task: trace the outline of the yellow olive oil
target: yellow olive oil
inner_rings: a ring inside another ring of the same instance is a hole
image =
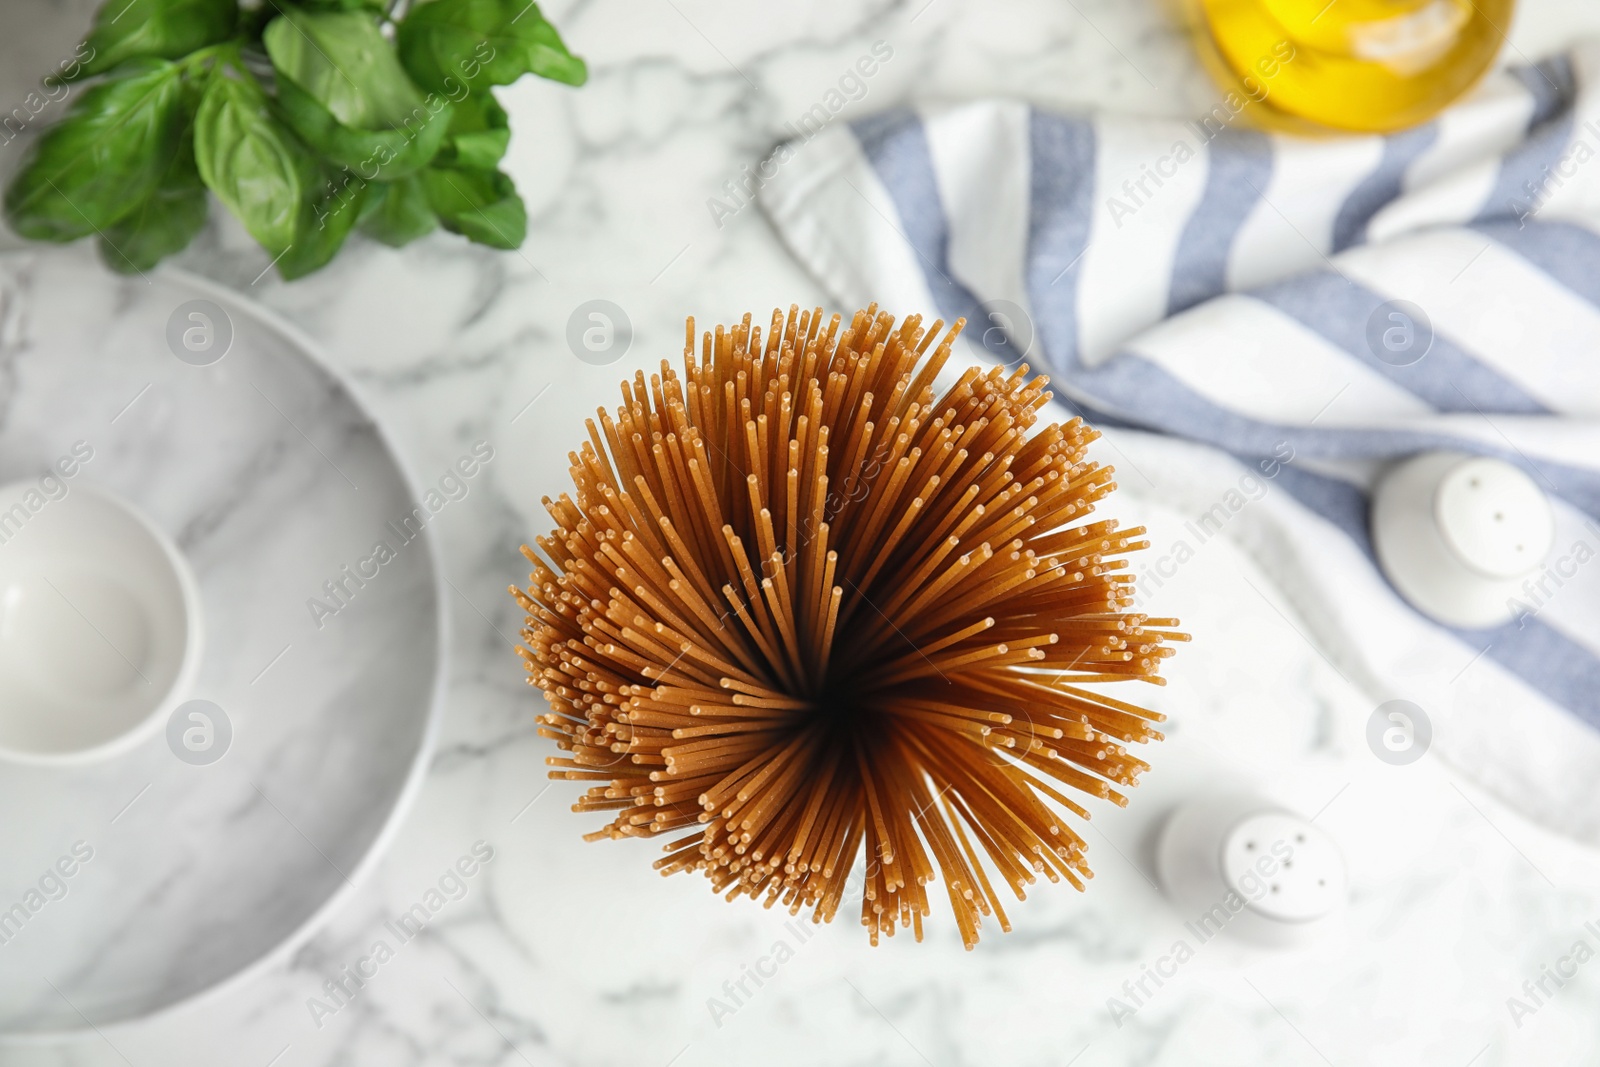
[[[1280,113],[1326,127],[1356,131],[1391,131],[1424,122],[1466,91],[1492,66],[1509,24],[1515,0],[1192,0],[1201,28],[1203,50],[1209,48],[1222,81]]]

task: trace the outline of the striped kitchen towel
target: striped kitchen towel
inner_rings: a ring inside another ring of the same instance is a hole
[[[1272,460],[1275,491],[1252,508],[1267,528],[1256,551],[1325,655],[1373,701],[1412,698],[1432,716],[1435,750],[1533,817],[1593,844],[1600,836],[1600,566],[1586,565],[1600,547],[1600,161],[1600,46],[1580,46],[1565,56],[1491,75],[1471,96],[1424,126],[1389,136],[1299,138],[1248,129],[1237,97],[1198,122],[1054,115],[1012,101],[894,111],[786,144],[761,171],[760,201],[791,248],[846,309],[869,304],[967,318],[976,358],[1021,361],[1048,372],[1064,405],[1129,442],[1153,432],[1169,452],[1181,442],[1183,462],[1142,467],[1179,506],[1204,505],[1205,471],[1223,485]],[[1553,497],[1557,547],[1514,622],[1486,632],[1452,630],[1433,623],[1402,601],[1378,571],[1366,525],[1370,489],[1386,464],[1435,447],[1496,456],[1523,467]]]

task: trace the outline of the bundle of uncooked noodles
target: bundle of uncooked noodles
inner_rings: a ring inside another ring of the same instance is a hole
[[[1126,804],[1122,792],[1148,766],[1124,746],[1157,739],[1160,715],[1104,694],[1101,683],[1158,678],[1178,621],[1135,613],[1126,554],[1146,546],[1141,530],[1087,517],[1114,488],[1111,469],[1086,458],[1097,433],[1079,420],[1036,427],[1047,381],[1021,368],[969,369],[937,399],[932,386],[959,331],[879,313],[874,305],[851,318],[776,311],[766,335],[749,320],[705,335],[697,352],[690,318],[681,377],[663,360],[659,374],[622,383],[623,407],[588,424],[590,440],[569,457],[576,495],[544,500],[558,527],[537,542],[529,588],[511,590],[528,613],[520,654],[550,705],[539,730],[566,754],[550,758],[552,778],[594,782],[573,810],[615,814],[592,838],[665,837],[662,872],[701,871],[728,900],[743,894],[827,921],[856,897],[871,938],[911,925],[920,940],[931,887],[941,880],[968,949],[984,915],[1010,928],[991,869],[1019,899],[1040,876],[1084,888],[1086,843],[1063,814],[1090,817],[1070,793]]]

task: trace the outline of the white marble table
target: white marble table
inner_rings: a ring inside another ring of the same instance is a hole
[[[537,499],[559,489],[585,413],[614,400],[614,381],[678,352],[685,313],[705,323],[821,297],[753,207],[717,225],[706,205],[880,39],[894,52],[847,115],[914,100],[1002,93],[1053,106],[1184,116],[1209,108],[1213,93],[1182,34],[1152,0],[936,0],[778,5],[698,0],[580,0],[548,7],[594,74],[580,93],[529,80],[504,94],[516,132],[508,164],[530,208],[529,238],[520,253],[496,253],[438,234],[401,253],[357,241],[326,272],[291,286],[260,275],[267,259],[231,221],[216,221],[179,262],[274,307],[318,339],[387,425],[420,480],[433,481],[477,439],[493,442],[497,461],[438,524],[455,624],[448,712],[426,786],[390,854],[316,938],[268,971],[156,1018],[67,1041],[0,1047],[0,1064],[276,1067],[307,1065],[558,1064],[702,1067],[727,1063],[948,1065],[1295,1064],[1570,1064],[1600,1059],[1596,963],[1516,1024],[1505,1003],[1583,939],[1600,948],[1600,859],[1534,827],[1430,758],[1398,769],[1372,759],[1360,732],[1373,701],[1349,687],[1269,604],[1240,592],[1242,575],[1267,587],[1245,528],[1230,532],[1161,591],[1201,641],[1182,653],[1160,702],[1176,722],[1134,806],[1100,813],[1089,836],[1099,875],[1086,896],[1046,886],[1013,912],[1017,930],[965,953],[947,920],[920,947],[902,938],[873,951],[852,924],[821,928],[801,946],[777,914],[715,901],[698,879],[656,877],[648,846],[582,843],[589,822],[566,811],[573,786],[546,787],[536,709],[510,646],[521,616],[503,590],[525,570],[515,548],[547,526]],[[1118,1027],[1106,1004],[1181,936],[1183,920],[1148,883],[1150,823],[1196,785],[1223,776],[1258,779],[1344,841],[1354,873],[1351,926],[1337,941],[1298,954],[1267,955],[1216,941],[1208,945]],[[493,854],[425,930],[381,966],[345,1009],[316,1019],[309,1005],[413,904],[473,847]],[[595,297],[621,304],[636,329],[631,351],[610,368],[580,363],[563,340],[570,312]],[[1527,0],[1512,34],[1513,55],[1536,56],[1600,25],[1600,8],[1583,0]],[[782,938],[797,951],[735,1014],[714,1020],[706,1002]],[[1130,501],[1161,542],[1186,518],[1183,502]],[[7,92],[48,46],[2,45]],[[76,3],[46,36],[64,48],[92,5]],[[8,4],[0,28],[28,22],[45,3]]]

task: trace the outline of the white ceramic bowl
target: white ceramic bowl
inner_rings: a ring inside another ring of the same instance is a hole
[[[155,730],[193,686],[201,657],[200,595],[188,565],[169,539],[129,504],[108,493],[75,482],[77,462],[70,454],[43,476],[0,487],[0,759],[39,764],[85,763],[124,752]]]

